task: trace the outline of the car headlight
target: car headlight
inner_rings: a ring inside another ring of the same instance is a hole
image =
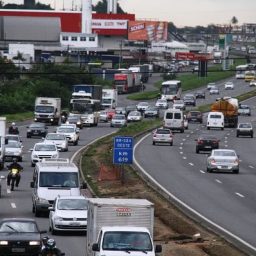
[[[45,204],[49,204],[48,200],[47,200],[43,198],[38,197],[37,199],[38,203]]]
[[[63,221],[63,218],[59,216],[55,216],[54,219],[56,221]]]
[[[34,246],[42,244],[40,242],[40,241],[31,241],[30,240],[29,245]]]
[[[80,120],[78,123],[77,121],[77,125],[81,125],[81,124]]]
[[[0,241],[0,245],[8,245],[8,241]]]
[[[34,154],[33,153],[32,158],[38,158],[38,155]]]

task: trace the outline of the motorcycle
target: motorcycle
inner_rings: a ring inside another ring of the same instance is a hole
[[[20,177],[19,176],[19,170],[15,168],[12,168],[9,173],[10,177],[8,178],[11,180],[9,180],[11,188],[11,191],[14,191],[14,188],[15,184]]]
[[[9,134],[18,135],[19,133],[18,127],[10,127],[8,132]]]
[[[56,244],[55,240],[46,236],[47,237],[43,237],[42,242],[42,246],[40,256],[65,256],[65,253],[61,252],[56,246]]]

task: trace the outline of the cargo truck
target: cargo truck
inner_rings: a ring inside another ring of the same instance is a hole
[[[160,253],[162,249],[161,245],[153,246],[154,209],[154,204],[144,199],[126,199],[94,198],[90,198],[88,206],[87,231],[86,246],[87,256],[98,256],[102,255],[107,256],[122,256],[128,254],[131,256],[155,256],[155,253]]]
[[[5,151],[6,137],[5,139],[6,133],[6,117],[0,117],[0,169],[1,171],[4,167]]]
[[[35,100],[35,104],[34,119],[35,122],[44,122],[53,124],[58,125],[61,117],[61,98],[38,97],[37,97]]]
[[[115,89],[103,89],[102,94],[102,100],[101,105],[103,109],[108,108],[115,109],[117,106],[117,97],[118,99],[117,90]]]
[[[129,70],[131,70],[133,72],[140,74],[141,78],[141,80],[143,83],[147,83],[150,75],[150,68],[148,64],[143,64],[145,65],[135,65],[130,67]]]
[[[94,85],[80,84],[78,85],[73,85],[73,89],[72,98],[81,98],[79,97],[86,98],[96,100],[101,100],[102,96],[102,86],[100,85]]]
[[[231,127],[236,128],[238,123],[238,100],[234,98],[229,97],[226,97],[218,99],[211,105],[211,112],[222,112],[224,116],[224,126],[227,127]]]

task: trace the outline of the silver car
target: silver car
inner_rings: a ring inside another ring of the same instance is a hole
[[[5,161],[9,160],[18,159],[16,160],[22,162],[23,147],[21,143],[19,141],[9,140],[8,139],[8,144],[5,145]]]
[[[127,126],[127,123],[125,115],[121,114],[115,114],[111,120],[110,125],[112,127],[122,127]]]
[[[185,110],[186,108],[185,104],[183,100],[174,100],[173,104],[173,108],[176,109]]]
[[[62,134],[52,133],[48,133],[44,140],[44,142],[51,143],[49,142],[53,142],[57,147],[60,151],[68,151],[68,140],[66,136],[67,135]]]
[[[10,134],[8,134],[4,137],[8,140],[7,141],[11,140],[9,141],[16,141],[20,143],[21,144],[22,144],[22,140],[20,135]]]
[[[238,174],[239,172],[239,159],[235,151],[236,150],[224,149],[215,149],[214,151],[213,149],[210,155],[207,159],[207,172],[218,171],[227,171],[232,172]]]
[[[170,129],[160,128],[157,129],[153,132],[152,143],[154,145],[157,143],[166,143],[170,145],[171,147],[173,144],[173,135]]]
[[[238,111],[238,115],[246,115],[251,116],[251,108],[247,105],[240,104],[242,105],[239,105]]]
[[[139,111],[144,111],[149,107],[149,103],[147,102],[140,102],[139,104],[138,102],[137,109]]]
[[[209,92],[211,96],[212,95],[215,94],[219,94],[219,90],[218,87],[214,86],[213,85]]]
[[[132,111],[128,114],[127,118],[127,122],[136,121],[140,121],[142,120],[142,116],[141,112],[137,111]]]
[[[238,137],[242,135],[243,136],[251,136],[249,137],[253,138],[253,127],[251,123],[239,123],[237,127],[236,133],[236,137]]]

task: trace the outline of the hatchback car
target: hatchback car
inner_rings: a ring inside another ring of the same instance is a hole
[[[137,106],[135,105],[130,105],[126,107],[126,111],[127,115],[132,111],[137,111]]]
[[[110,123],[110,127],[122,127],[127,126],[127,121],[125,115],[121,114],[115,114],[112,119]]]
[[[137,104],[137,110],[140,111],[144,112],[149,106],[149,103],[147,102],[141,102]]]
[[[39,142],[41,143],[36,143],[32,149],[30,150],[31,152],[31,164],[32,168],[36,163],[41,161],[44,158],[55,158],[53,159],[59,158],[59,153],[57,147],[54,143],[49,143]]]
[[[168,108],[168,103],[166,99],[158,99],[155,104],[156,107],[166,109]]]
[[[196,106],[196,99],[194,95],[192,94],[186,94],[183,98],[184,103],[187,107],[188,105],[192,106]]]
[[[68,151],[68,142],[67,138],[64,134],[52,133],[48,133],[44,140],[45,143],[54,143],[60,151]]]
[[[203,121],[203,116],[202,112],[198,111],[189,111],[187,114],[187,118],[188,122],[197,122],[202,123]]]
[[[17,255],[21,256],[26,255],[39,255],[41,250],[41,234],[46,233],[46,231],[40,231],[36,222],[34,219],[24,218],[5,218],[0,221],[0,255]]]
[[[213,149],[218,149],[219,147],[219,139],[216,137],[212,135],[206,134],[199,136],[198,139],[194,140],[196,141],[196,153],[200,153],[200,151],[209,151]]]
[[[81,129],[83,128],[83,122],[80,115],[72,115],[68,116],[68,117],[66,121],[66,124],[76,124],[77,127]]]
[[[159,118],[160,112],[159,114],[159,109],[156,107],[150,107],[146,109],[144,113],[144,117],[146,118],[148,117],[152,117]]]
[[[5,161],[9,161],[8,160],[12,161],[14,159],[18,159],[16,160],[22,162],[23,147],[21,143],[17,141],[9,140],[8,139],[8,143],[5,146]]]
[[[20,135],[10,134],[8,134],[4,137],[8,140],[7,141],[11,140],[9,141],[16,141],[20,143],[21,144],[22,144],[22,140]]]
[[[160,128],[157,129],[153,132],[152,143],[154,145],[157,143],[163,143],[167,144],[166,143],[170,145],[171,146],[173,146],[173,134],[170,129]]]
[[[240,104],[242,105],[239,105],[238,111],[238,115],[246,115],[251,116],[251,108],[247,105]]]
[[[128,114],[127,118],[127,122],[136,121],[140,121],[142,120],[142,116],[141,112],[137,111],[132,111]]]
[[[229,90],[229,89],[233,90],[234,89],[234,85],[233,82],[229,81],[227,82],[226,82],[224,86],[225,90]]]
[[[216,87],[216,83],[208,83],[207,86],[207,90],[209,90],[213,87]]]
[[[88,204],[88,200],[83,196],[58,196],[55,200],[53,206],[49,208],[50,212],[49,217],[49,229],[52,234],[62,231],[87,231],[87,218]]]
[[[207,159],[207,172],[218,171],[229,171],[238,174],[239,172],[239,159],[237,155],[235,150],[225,149],[215,149],[214,151],[213,149],[210,155]]]
[[[70,125],[65,125],[65,124],[58,127],[56,132],[57,134],[61,134],[65,135],[69,143],[72,143],[74,145],[78,145],[79,137],[79,128],[76,128],[75,124],[73,127],[70,123]]]
[[[30,138],[34,136],[45,137],[47,133],[48,128],[47,127],[45,123],[34,123],[30,124],[27,128],[27,138]]]
[[[210,95],[217,94],[219,94],[219,88],[215,86],[213,86],[210,90],[210,92],[209,90]]]
[[[249,137],[253,138],[253,127],[251,123],[239,123],[236,130],[236,137],[239,137],[240,135],[245,136],[251,136]]]
[[[195,97],[198,98],[205,99],[205,92],[203,91],[198,91],[195,93]]]
[[[174,100],[173,104],[173,108],[175,109],[184,110],[186,109],[186,107],[183,100]]]

